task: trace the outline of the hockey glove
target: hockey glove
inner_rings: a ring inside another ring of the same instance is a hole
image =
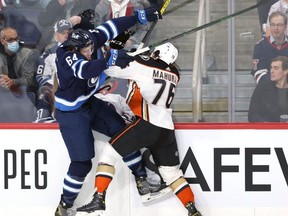
[[[148,22],[152,22],[157,20],[162,19],[162,15],[161,14],[157,8],[152,6],[152,7],[147,8],[143,10],[136,10],[135,13],[139,23],[142,24],[147,24]]]
[[[82,18],[86,18],[88,20],[92,22],[94,21],[95,13],[96,12],[92,9],[87,9],[85,10],[80,12],[78,15],[79,16]]]
[[[134,61],[134,57],[130,56],[127,54],[127,50],[123,49],[121,50],[119,50],[118,55],[117,62],[116,60],[116,65],[122,68],[122,69],[128,66],[130,62]]]
[[[84,30],[94,29],[94,23],[95,11],[91,9],[86,9],[88,10],[84,10],[77,15],[81,17],[81,22],[73,27],[73,29],[77,29],[80,28]]]
[[[129,38],[131,34],[132,33],[128,30],[129,31],[124,31],[124,32],[118,35],[118,36],[111,40],[109,46],[113,49],[115,49],[120,50],[124,48],[126,42]]]

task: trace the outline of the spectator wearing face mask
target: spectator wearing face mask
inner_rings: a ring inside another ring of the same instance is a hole
[[[26,91],[35,92],[36,86],[34,77],[37,66],[39,56],[36,52],[31,49],[27,48],[21,46],[19,37],[16,29],[10,27],[6,27],[1,31],[0,36],[1,40],[0,47],[0,89],[4,89],[14,91]]]
[[[271,33],[271,28],[270,24],[269,17],[273,12],[279,11],[287,15],[286,16],[288,15],[288,0],[280,0],[278,1],[271,6],[269,11],[268,16],[266,27],[266,36],[269,36]],[[288,27],[287,25],[285,32],[286,36],[288,32]]]

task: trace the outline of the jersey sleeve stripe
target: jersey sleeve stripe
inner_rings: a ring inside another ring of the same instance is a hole
[[[73,72],[75,77],[77,77],[81,79],[84,79],[82,75],[82,69],[85,64],[89,62],[85,60],[80,60],[76,62],[72,65],[71,69],[72,67]]]
[[[114,38],[118,35],[118,29],[116,25],[115,25],[113,21],[110,20],[101,25],[96,28],[96,29],[101,31],[104,32],[108,40],[110,40]]]
[[[106,35],[107,39],[110,39],[110,34],[108,30],[103,26],[99,26],[98,25],[97,30],[103,31],[102,32]]]
[[[115,38],[118,34],[118,30],[116,26],[113,21],[110,20],[106,22],[109,26],[113,34],[112,38],[108,38],[111,39]]]

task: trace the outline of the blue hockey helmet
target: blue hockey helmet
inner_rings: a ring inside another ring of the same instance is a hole
[[[81,29],[75,29],[77,30],[73,30],[68,36],[67,43],[66,42],[67,46],[71,49],[74,49],[78,51],[83,48],[87,47],[91,45],[92,45],[93,47],[94,43],[92,39],[92,38],[88,32]]]

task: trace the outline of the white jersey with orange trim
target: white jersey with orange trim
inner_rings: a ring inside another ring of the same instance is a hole
[[[163,62],[158,61],[146,56],[136,56],[135,61],[131,62],[128,66],[123,69],[116,66],[113,66],[105,70],[105,73],[110,76],[130,80],[126,101],[135,115],[140,117],[149,122],[159,127],[170,129],[174,129],[174,124],[172,118],[172,110],[170,107],[174,97],[176,86],[180,79],[178,70],[175,67],[169,66]]]

